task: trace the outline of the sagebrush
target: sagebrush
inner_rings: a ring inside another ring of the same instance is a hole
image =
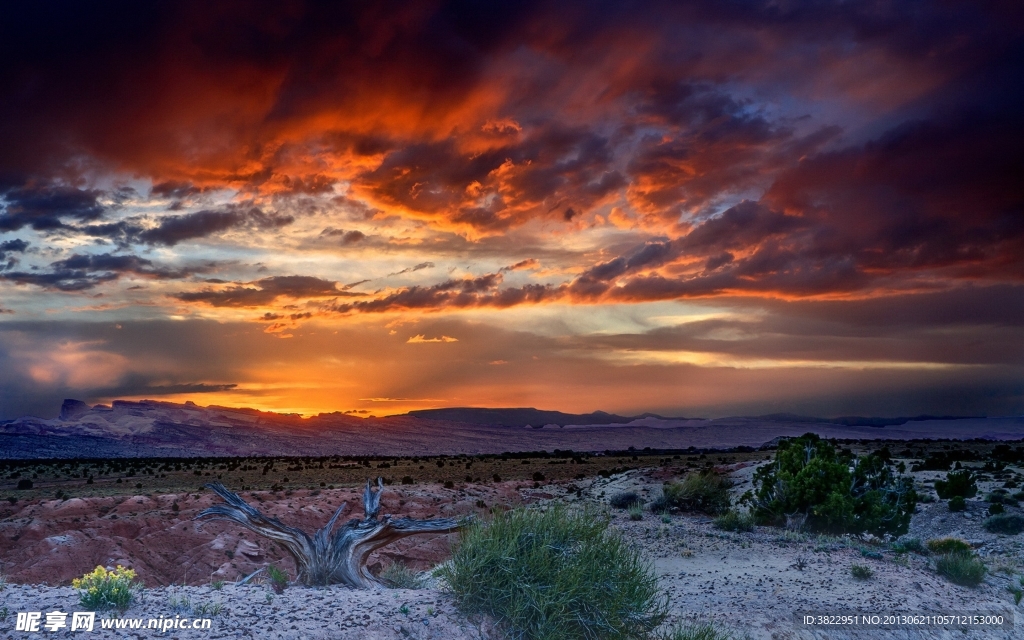
[[[666,483],[663,487],[663,494],[652,506],[652,510],[656,512],[668,511],[674,508],[684,511],[694,511],[714,515],[722,513],[729,509],[731,502],[729,493],[732,483],[728,478],[711,470],[688,473],[681,481]]]
[[[988,518],[983,522],[983,526],[989,533],[997,533],[1009,535],[1016,535],[1024,532],[1024,516],[1016,514],[997,514]]]
[[[612,496],[609,501],[611,507],[619,509],[627,509],[638,502],[643,503],[642,499],[635,491],[619,492]]]
[[[964,554],[971,554],[974,548],[966,541],[962,539],[953,537],[946,537],[944,538],[931,539],[926,542],[926,546],[930,552],[941,555],[955,553]]]
[[[987,570],[983,562],[972,554],[960,553],[949,553],[936,558],[936,571],[957,585],[973,587],[981,583],[984,579]]]
[[[487,613],[500,622],[510,638],[549,640],[568,638],[598,638],[621,639],[646,636],[662,622],[666,614],[667,598],[661,591],[651,564],[609,527],[607,518],[591,510],[574,511],[559,505],[545,511],[518,509],[496,513],[491,522],[473,522],[465,531],[449,562],[438,572],[465,613]]]
[[[726,531],[739,532],[750,532],[754,530],[755,522],[754,517],[747,512],[741,513],[734,510],[730,510],[718,517],[713,522],[715,528]]]

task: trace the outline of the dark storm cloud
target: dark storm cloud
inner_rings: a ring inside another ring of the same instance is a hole
[[[71,219],[82,222],[96,220],[104,214],[105,208],[97,202],[104,192],[93,189],[84,189],[50,184],[40,185],[30,183],[0,191],[2,212],[0,216],[0,232],[16,231],[27,226],[38,231],[48,231],[65,227],[65,219]]]
[[[189,382],[170,384],[157,384],[151,377],[139,374],[127,375],[117,386],[90,389],[90,394],[98,397],[157,396],[179,394],[193,394],[214,393],[234,390],[238,385],[234,383],[213,384]]]
[[[358,243],[366,239],[366,234],[357,230],[352,230],[336,229],[329,226],[320,233],[320,237],[325,237],[338,238],[342,245],[350,245]]]
[[[0,278],[18,284],[37,286],[46,289],[70,292],[91,289],[103,283],[117,280],[126,274],[161,280],[180,279],[209,269],[201,266],[176,269],[158,265],[147,259],[132,255],[96,254],[75,254],[68,258],[50,263],[48,272],[21,272],[7,271],[0,274]]]
[[[359,176],[357,184],[383,201],[421,213],[445,217],[452,222],[482,229],[498,230],[517,224],[530,217],[546,216],[571,221],[579,211],[590,209],[595,203],[626,185],[627,178],[613,166],[614,154],[608,139],[584,128],[538,126],[508,142],[483,152],[459,149],[454,139],[435,143],[411,145],[389,153],[378,167]],[[489,196],[487,206],[473,204],[483,196]]]
[[[944,331],[953,327],[973,326],[979,329],[986,327],[1024,327],[1024,286],[1016,285],[974,286],[969,285],[954,290],[917,293],[912,295],[890,295],[864,299],[846,300],[761,300],[757,303],[774,315],[796,322],[808,321],[849,325],[859,332],[884,330],[887,326],[896,330],[923,330],[930,327]],[[749,304],[748,300],[722,299],[722,303],[731,306],[743,307]]]
[[[23,253],[29,247],[29,243],[20,239],[0,242],[0,262],[7,261],[5,265],[0,265],[0,269],[7,268],[12,268],[17,262],[17,258],[12,256],[8,257],[8,254],[15,253]]]
[[[176,181],[165,181],[153,185],[151,191],[153,195],[180,200],[197,195],[202,193],[202,189],[188,182]]]
[[[113,240],[124,246],[132,244],[145,244],[155,246],[174,246],[185,241],[209,237],[228,230],[239,228],[247,228],[258,231],[267,231],[290,225],[294,220],[293,216],[274,213],[266,213],[257,207],[241,205],[230,205],[218,210],[203,210],[191,213],[166,215],[156,218],[156,226],[145,226],[137,219],[69,228],[71,232]]]
[[[483,276],[458,280],[448,280],[432,286],[412,286],[373,300],[350,302],[331,306],[331,310],[340,313],[358,312],[375,313],[399,310],[434,310],[444,308],[460,308],[482,306],[489,304],[495,297],[503,276],[499,274],[488,274]]]
[[[804,254],[808,256],[844,255],[865,270],[894,270],[946,269],[950,275],[970,278],[973,274],[1001,272],[1011,280],[1024,277],[1024,184],[1018,177],[1024,174],[1024,117],[1008,103],[1004,109],[959,113],[945,120],[907,124],[864,146],[809,158],[780,176],[764,199],[772,205],[802,212],[814,228]]]
[[[584,348],[598,352],[610,350],[715,354],[719,357],[733,357],[738,363],[747,360],[777,360],[782,367],[786,361],[832,363],[853,362],[867,364],[905,363],[982,366],[996,365],[1019,366],[1024,360],[1024,330],[1020,326],[995,328],[982,324],[965,324],[948,327],[939,334],[934,326],[902,327],[873,326],[869,328],[849,326],[833,319],[826,321],[771,315],[757,318],[701,320],[674,327],[657,329],[641,334],[581,337],[574,339]]]
[[[797,137],[789,126],[772,122],[753,105],[743,103],[713,87],[681,83],[661,84],[656,82],[638,101],[636,108],[639,123],[658,126],[656,131],[643,136],[629,161],[630,195],[635,205],[669,220],[704,206],[724,192],[734,192],[757,186],[764,178],[766,167],[790,164],[802,156],[814,151],[839,133],[839,127],[826,127],[802,137]]]
[[[211,211],[199,211],[199,212],[176,216],[171,216],[162,218],[158,227],[140,232],[137,237],[142,243],[171,246],[186,240],[205,237],[233,227],[239,223],[244,215],[237,212]]]
[[[799,171],[811,172],[823,145],[835,143],[843,121],[802,129],[800,107],[785,116],[769,107],[781,98],[823,95],[891,115],[894,122],[916,115],[952,148],[958,145],[940,131],[951,114],[969,102],[980,108],[963,117],[966,138],[1010,99],[992,92],[1020,75],[1021,19],[1010,3],[955,3],[876,6],[864,3],[649,3],[642,12],[629,3],[508,3],[486,9],[464,3],[311,3],[266,5],[257,10],[193,3],[124,7],[65,8],[59,16],[30,5],[10,11],[0,34],[0,55],[17,63],[0,70],[0,82],[10,99],[0,103],[0,171],[35,171],[81,153],[154,178],[152,194],[180,201],[217,187],[264,189],[294,197],[328,193],[339,178],[323,172],[317,158],[334,153],[380,158],[349,178],[354,193],[444,224],[497,234],[537,217],[575,224],[622,194],[642,213],[668,225],[696,213],[701,220],[724,195],[765,189],[780,170],[789,170],[785,185],[800,183]],[[231,228],[231,212],[200,212],[147,231],[144,240],[167,245]],[[951,239],[985,201],[975,201],[945,222],[926,211],[891,225],[895,240],[945,224]],[[52,228],[63,223],[44,206],[8,212],[2,225]],[[990,126],[1010,133],[990,155],[1005,158],[1018,147],[1019,115]],[[88,220],[100,215],[84,190],[79,203],[63,202],[67,217]],[[881,188],[858,198],[850,209],[892,208]],[[791,188],[777,184],[766,206],[790,215]],[[908,264],[937,263],[945,248],[939,241],[917,251]],[[989,230],[979,230],[976,240],[950,247],[966,258]],[[952,158],[949,171],[973,171],[963,164],[967,156]],[[466,105],[495,103],[491,113]],[[639,36],[650,45],[641,51],[634,44]],[[113,227],[96,227],[95,232],[117,234]],[[859,165],[852,156],[842,172]],[[819,236],[816,251],[829,250]]]
[[[341,313],[434,311],[544,303],[601,304],[708,298],[743,311],[768,310],[759,323],[717,320],[643,334],[541,346],[591,354],[616,349],[704,349],[733,358],[879,359],[890,357],[964,365],[963,371],[884,378],[907,397],[969,386],[965,407],[979,407],[989,391],[1001,407],[1020,407],[1018,331],[1024,260],[1024,13],[1015,2],[649,2],[438,2],[170,3],[18,4],[6,9],[0,31],[0,233],[22,233],[40,253],[6,249],[5,281],[75,292],[125,277],[174,278],[194,273],[154,264],[134,244],[185,255],[200,238],[285,234],[292,215],[322,216],[323,238],[302,248],[370,257],[376,249],[401,252],[410,264],[511,264],[522,269],[389,289],[355,299],[332,280],[293,275],[252,281],[236,273],[177,294],[176,300],[219,307],[261,306],[289,297]],[[818,374],[656,370],[628,393],[665,383],[664,398],[707,378],[702,394],[740,384],[749,398],[787,385],[816,384]],[[115,243],[119,251],[90,257],[83,248],[48,265],[14,266],[44,256],[46,238]],[[594,358],[516,379],[523,384],[589,374]],[[888,388],[864,372],[821,377],[858,386],[861,399]],[[122,176],[154,185],[144,196],[111,186]],[[237,375],[190,375],[167,378],[177,384],[238,379]],[[305,311],[286,309],[272,319],[297,321]],[[928,333],[936,326],[956,337],[951,345]],[[623,379],[621,371],[601,369],[611,387]],[[517,362],[514,353],[494,353],[485,361]],[[238,199],[233,206],[214,206],[211,194]],[[525,272],[527,257],[542,259],[546,268]],[[389,389],[394,397],[426,397],[408,389]],[[456,336],[451,328],[425,334]]]
[[[292,216],[267,214],[255,207],[245,208],[232,207],[224,211],[205,210],[187,214],[162,217],[158,226],[138,233],[137,240],[147,244],[172,246],[186,240],[206,237],[236,227],[249,224],[260,230],[267,230],[287,226],[295,220]]]
[[[423,262],[408,268],[400,270],[400,271],[388,274],[387,278],[388,277],[396,276],[423,270],[428,269],[434,268],[435,264],[432,262]]]
[[[350,293],[338,288],[337,283],[310,276],[274,276],[255,281],[249,286],[235,286],[219,289],[207,289],[202,291],[177,293],[173,297],[186,302],[199,302],[218,307],[246,307],[266,305],[283,296],[294,298],[318,298],[327,297],[358,296],[364,294]]]

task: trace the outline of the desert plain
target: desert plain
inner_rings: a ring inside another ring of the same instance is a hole
[[[0,595],[0,638],[79,637],[81,630],[31,633],[13,630],[17,611],[81,611],[72,581],[97,566],[132,568],[145,587],[124,618],[209,617],[212,625],[207,630],[96,630],[96,638],[263,638],[288,640],[342,638],[506,638],[500,621],[462,613],[433,570],[448,558],[459,534],[410,537],[374,552],[367,565],[375,574],[400,565],[419,575],[421,589],[352,590],[341,586],[314,588],[292,583],[278,594],[258,570],[273,563],[295,581],[295,563],[278,545],[231,522],[195,520],[197,513],[221,501],[203,485],[219,481],[265,514],[310,532],[322,526],[342,502],[350,506],[343,518],[360,515],[360,493],[367,479],[384,478],[383,512],[397,516],[487,519],[492,511],[524,506],[541,509],[557,504],[596,510],[649,560],[670,608],[664,627],[708,621],[737,638],[1018,638],[1024,622],[1012,591],[1024,575],[1024,536],[989,533],[983,526],[992,493],[1012,494],[1024,485],[1024,466],[1015,457],[1024,441],[1012,438],[1014,422],[991,425],[1001,438],[927,438],[918,421],[884,428],[769,422],[747,430],[721,430],[724,438],[748,438],[722,447],[688,445],[675,434],[677,448],[659,448],[640,438],[632,448],[607,449],[595,447],[615,425],[503,427],[532,438],[541,432],[589,434],[573,449],[411,455],[203,456],[13,459],[0,462],[0,569],[6,581]],[[722,531],[707,514],[690,512],[653,513],[650,508],[665,483],[710,468],[732,480],[731,498],[739,507],[757,468],[772,461],[778,438],[798,434],[801,426],[837,438],[836,444],[861,455],[886,448],[913,478],[920,499],[904,541],[956,537],[967,541],[988,569],[984,581],[976,587],[957,586],[935,571],[935,558],[871,536],[825,536],[785,527],[756,526],[750,531]],[[931,624],[913,628],[824,627],[802,623],[803,614],[1000,614],[1005,623],[983,629]],[[979,490],[962,511],[952,512],[933,487],[955,463],[975,473]],[[648,505],[639,516],[611,506],[612,497],[633,491]],[[852,566],[869,567],[869,578],[853,577]],[[1021,513],[1016,500],[1006,499],[1006,513]],[[743,443],[775,433],[757,448]]]

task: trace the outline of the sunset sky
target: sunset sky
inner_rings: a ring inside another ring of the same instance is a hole
[[[707,2],[307,2],[25,3],[5,8],[0,30],[0,418],[56,415],[62,399],[152,398],[313,414],[337,410],[379,415],[443,406],[531,406],[555,410],[707,416],[785,412],[819,415],[1024,414],[1024,14],[1019,1]]]

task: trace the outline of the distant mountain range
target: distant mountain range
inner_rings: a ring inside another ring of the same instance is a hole
[[[849,426],[883,427],[901,425],[914,421],[943,421],[973,419],[984,419],[986,416],[938,416],[925,414],[909,417],[898,417],[892,418],[853,416],[843,416],[835,418],[824,418],[803,416],[785,413],[779,413],[759,416],[755,418],[772,422],[834,424]]]
[[[683,417],[667,417],[652,413],[645,413],[635,416],[624,416],[598,411],[587,414],[568,414],[563,412],[538,410],[533,408],[486,408],[457,407],[437,409],[416,410],[400,415],[436,420],[443,420],[473,424],[517,427],[555,425],[592,425],[625,424],[648,418],[682,421],[691,419]],[[986,416],[944,416],[924,415],[889,418],[879,417],[845,416],[834,418],[825,418],[783,413],[778,413],[752,417],[769,422],[827,424],[850,426],[886,427],[905,424],[912,421],[953,420],[981,418]],[[751,418],[746,415],[737,418]]]
[[[630,417],[598,411],[587,414],[570,414],[557,411],[546,411],[533,408],[486,408],[456,407],[438,409],[416,410],[395,417],[408,416],[432,420],[441,420],[471,424],[516,427],[541,427],[546,426],[627,424],[634,421],[649,418],[664,420],[688,420],[682,417],[670,418],[651,413],[646,413]]]
[[[830,419],[783,414],[710,420],[662,416],[650,413],[626,417],[599,411],[587,414],[572,414],[528,408],[481,408],[463,407],[423,410],[379,418],[362,418],[338,412],[304,418],[294,414],[280,414],[250,409],[150,401],[115,401],[108,405],[91,405],[71,399],[64,401],[57,419],[43,419],[29,416],[0,422],[0,458],[167,457],[288,455],[309,456],[340,455],[419,455],[551,450],[599,451],[652,448],[656,450],[745,446],[759,446],[776,438],[813,431],[829,437],[868,438],[958,437],[1024,438],[1024,420],[921,416],[902,418],[847,417]]]

